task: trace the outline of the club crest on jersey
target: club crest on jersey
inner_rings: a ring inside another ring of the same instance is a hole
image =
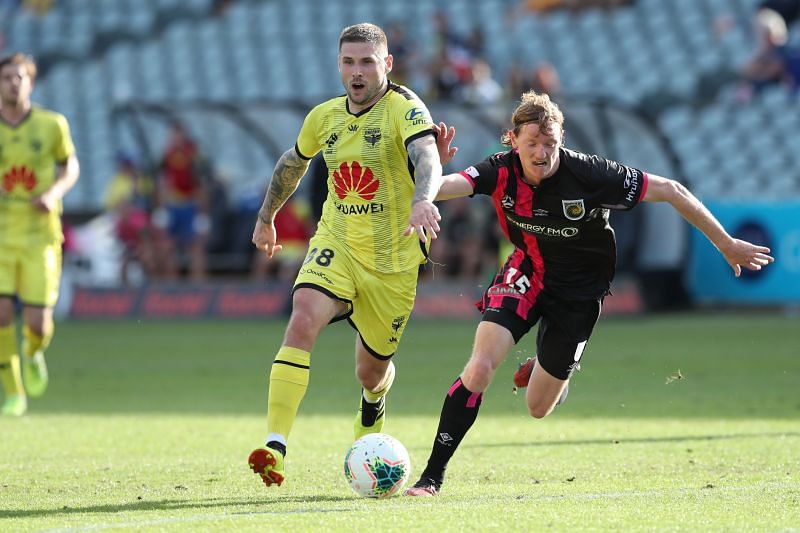
[[[515,204],[515,202],[513,198],[508,195],[504,195],[502,199],[501,200],[501,205],[506,209],[513,209]]]
[[[363,135],[364,141],[369,143],[373,148],[381,138],[382,134],[380,128],[365,128]]]
[[[583,199],[576,200],[562,200],[562,206],[565,217],[570,220],[578,220],[582,218],[585,214],[585,208]]]
[[[402,315],[404,316],[399,316],[394,318],[391,325],[392,329],[397,333],[404,324],[406,320],[406,316]]]

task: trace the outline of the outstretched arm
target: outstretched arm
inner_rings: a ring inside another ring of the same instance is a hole
[[[644,201],[656,202],[665,201],[670,203],[686,220],[697,228],[714,244],[734,271],[736,277],[740,276],[742,267],[752,270],[758,270],[775,260],[769,255],[770,249],[766,247],[753,244],[730,236],[720,223],[706,207],[685,187],[676,181],[648,173],[648,183]]]
[[[443,176],[441,185],[435,199],[438,201],[467,196],[473,194],[473,187],[469,180],[459,173],[454,173]],[[438,124],[434,124],[433,128],[437,133],[437,149],[439,153],[439,157],[442,165],[446,165],[454,156],[457,152],[459,148],[451,146],[455,133],[455,128],[451,126],[449,128],[443,121]]]
[[[258,249],[266,252],[268,258],[272,258],[274,252],[280,251],[283,246],[276,244],[277,235],[274,226],[274,219],[276,214],[295,190],[309,165],[310,161],[300,157],[293,147],[282,155],[277,162],[266,194],[258,215],[252,238],[252,242]]]
[[[425,233],[430,234],[431,239],[436,239],[440,228],[438,223],[441,219],[438,209],[433,202],[441,183],[442,175],[442,169],[435,139],[430,135],[426,135],[411,142],[408,146],[408,154],[415,170],[415,190],[409,222],[404,234],[408,236],[416,231],[421,242],[428,242]]]

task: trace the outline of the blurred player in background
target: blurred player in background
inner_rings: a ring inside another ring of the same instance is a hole
[[[61,269],[61,249],[63,238],[60,218],[62,197],[78,182],[79,166],[66,118],[60,114],[33,106],[30,99],[37,72],[36,65],[30,57],[19,53],[0,59],[0,375],[5,393],[5,401],[0,409],[3,415],[20,416],[27,410],[27,394],[35,398],[44,393],[48,383],[48,375],[44,355],[53,334],[53,308],[58,298]],[[23,306],[22,373],[26,381],[23,387],[14,319],[14,297],[19,298]]]
[[[279,250],[274,222],[276,214],[295,190],[312,157],[321,150],[328,170],[327,195],[320,221],[294,285],[292,311],[282,344],[272,365],[269,389],[266,446],[252,451],[248,463],[268,486],[283,483],[287,439],[309,380],[310,353],[320,332],[327,324],[346,318],[356,330],[356,375],[363,388],[355,424],[355,438],[382,430],[385,418],[385,398],[396,373],[392,360],[414,304],[419,265],[426,261],[428,239],[438,236],[440,215],[432,201],[440,184],[442,170],[430,114],[422,101],[408,89],[388,80],[393,63],[383,29],[365,22],[344,29],[339,38],[338,68],[347,94],[327,101],[314,108],[306,117],[294,147],[283,154],[276,166],[253,233],[253,243],[270,258]]]
[[[598,157],[563,148],[563,114],[547,95],[527,91],[512,116],[513,129],[505,134],[501,141],[512,149],[493,155],[459,173],[444,176],[437,200],[482,194],[491,196],[502,230],[515,247],[479,304],[483,317],[477,329],[473,350],[467,365],[446,394],[430,458],[418,482],[405,493],[411,496],[434,496],[440,491],[448,462],[477,417],[483,394],[510,349],[538,322],[537,356],[520,366],[514,377],[516,386],[527,387],[526,400],[531,417],[544,418],[566,397],[570,376],[577,369],[614,275],[616,256],[613,230],[609,224],[609,209],[629,210],[642,201],[670,203],[685,219],[705,234],[739,277],[742,267],[757,270],[773,261],[768,249],[731,237],[703,204],[678,182]],[[439,151],[445,165],[457,150],[449,146],[455,131],[442,123],[437,126]]]

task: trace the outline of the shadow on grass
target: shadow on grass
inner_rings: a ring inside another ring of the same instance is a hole
[[[465,448],[495,448],[518,447],[535,447],[577,445],[616,445],[645,443],[703,441],[732,440],[753,438],[800,437],[800,432],[763,432],[761,433],[744,433],[721,435],[692,435],[645,438],[619,438],[597,439],[565,440],[558,440],[527,442],[488,443],[484,442],[464,445]]]
[[[314,496],[277,497],[271,500],[235,499],[225,499],[215,498],[198,501],[169,499],[154,501],[143,500],[135,502],[120,504],[110,504],[74,507],[65,506],[60,508],[18,510],[12,511],[0,510],[0,518],[34,518],[47,516],[51,518],[55,516],[91,513],[113,513],[131,511],[164,511],[180,509],[207,509],[248,506],[252,509],[245,511],[233,511],[226,513],[230,515],[273,514],[298,514],[312,512],[327,512],[348,511],[352,509],[300,509],[288,510],[284,508],[274,511],[265,510],[265,507],[290,503],[317,503],[324,502],[335,503],[353,501],[356,497]]]

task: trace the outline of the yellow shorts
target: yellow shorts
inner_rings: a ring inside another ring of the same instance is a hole
[[[409,318],[415,299],[418,272],[417,268],[402,272],[387,274],[367,269],[351,256],[341,244],[332,237],[315,235],[310,241],[306,257],[295,281],[294,288],[310,287],[349,304],[349,312],[333,320],[347,319],[360,335],[367,350],[379,359],[388,359],[394,354]]]
[[[17,295],[23,304],[48,307],[53,307],[58,299],[59,287],[61,275],[61,243],[18,248],[5,248],[0,251],[0,295],[5,296]]]

